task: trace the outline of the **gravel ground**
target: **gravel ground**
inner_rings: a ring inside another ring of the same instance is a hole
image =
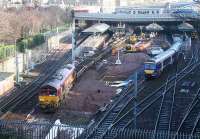
[[[119,80],[122,76],[124,80],[125,79],[132,74],[134,70],[140,66],[148,57],[148,56],[143,53],[131,53],[127,54],[123,54],[121,57],[122,65],[118,65],[108,64],[101,67],[103,68],[96,70],[98,69],[94,67],[86,72],[84,74],[78,81],[72,90],[70,91],[68,96],[65,101],[66,105],[66,109],[73,111],[78,111],[95,113],[98,109],[108,103],[109,103],[110,99],[114,96],[117,88],[106,86],[105,81],[106,81],[104,77],[109,76],[111,76],[115,78],[115,80]],[[113,63],[116,59],[117,58],[112,56],[108,58],[109,63]],[[106,75],[102,76],[102,73]]]
[[[68,96],[65,101],[66,101],[66,109],[72,110],[73,111],[77,111],[90,112],[95,113],[97,110],[99,108],[104,105],[104,104],[109,102],[109,100],[115,93],[115,88],[107,86],[106,86],[104,82],[100,80],[98,80],[99,75],[97,71],[93,69],[90,69],[81,77],[72,90],[73,91],[70,91]]]
[[[112,79],[113,80],[122,79],[127,79],[130,74],[131,74],[145,62],[149,57],[149,56],[143,53],[128,53],[126,54],[122,54],[120,57],[120,59],[122,63],[121,65],[116,65],[114,64],[117,58],[117,56],[113,56],[108,59],[109,63],[111,63],[107,68],[106,72],[105,73],[104,79],[108,80]]]

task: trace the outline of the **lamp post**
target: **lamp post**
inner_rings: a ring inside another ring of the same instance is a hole
[[[74,12],[73,10],[71,14],[73,22],[72,23],[72,63],[74,63],[75,59],[75,57],[74,50],[76,46],[75,33],[76,33],[75,28],[75,23]]]
[[[16,84],[20,83],[19,82],[19,67],[18,58],[17,45],[17,39],[15,39],[15,58],[16,62],[15,60],[16,66]]]
[[[121,65],[122,64],[119,56],[119,47],[118,50],[118,55],[117,59],[115,63],[117,65]]]

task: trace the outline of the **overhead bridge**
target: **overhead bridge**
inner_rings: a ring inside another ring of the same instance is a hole
[[[180,18],[176,16],[171,16],[173,15],[164,13],[166,14],[147,15],[143,14],[145,15],[139,14],[141,15],[125,14],[119,14],[97,13],[75,13],[75,20],[95,21],[109,21],[126,22],[166,22],[183,21],[190,21],[193,19],[186,19]]]

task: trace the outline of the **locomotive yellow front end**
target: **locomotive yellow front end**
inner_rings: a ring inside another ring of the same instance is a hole
[[[158,73],[159,69],[156,68],[156,64],[152,62],[145,62],[144,65],[144,73],[146,78],[158,77],[159,73],[158,75],[159,71]]]
[[[42,110],[46,112],[50,112],[54,111],[58,108],[60,100],[59,96],[57,96],[57,90],[54,88],[47,88],[45,87],[41,89],[38,100],[39,102],[39,106]]]
[[[55,96],[39,96],[39,104],[40,108],[44,110],[45,111],[53,111],[58,108],[59,104],[59,97]]]

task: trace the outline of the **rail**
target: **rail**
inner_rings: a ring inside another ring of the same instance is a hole
[[[0,107],[0,115],[2,115],[7,112],[10,111],[14,110],[17,106],[26,102],[32,98],[33,97],[37,95],[39,88],[48,78],[50,78],[53,73],[59,68],[63,65],[68,64],[70,61],[71,63],[71,53],[72,51],[70,50],[62,56],[59,54],[56,55],[57,58],[61,57],[60,58],[59,62],[55,62],[49,66],[49,64],[45,65],[45,67],[43,68],[45,72],[39,75],[39,77],[29,84],[19,92],[11,94],[13,95],[11,96],[10,97],[0,102],[1,106]],[[102,54],[97,54],[95,59],[91,61],[87,61],[90,63],[84,63],[87,65],[81,65],[81,68],[79,72],[78,73],[78,77],[89,68],[96,62],[99,60],[109,52],[111,51],[109,47],[107,47],[109,48],[103,51],[102,50]],[[18,89],[17,91],[19,91]],[[49,70],[46,70],[47,69]]]
[[[120,128],[114,128],[110,130],[108,134],[118,133],[118,134],[117,138],[111,138],[114,139],[150,139],[154,136],[159,139],[168,139],[169,136],[169,139],[172,139],[173,138],[175,133],[171,131],[169,135],[167,131],[158,131],[157,133],[153,133],[155,132],[151,130],[138,129],[134,130],[136,129],[127,129],[123,130]],[[176,139],[187,139],[191,136],[189,134],[183,133],[179,133],[176,137]],[[190,139],[199,139],[200,137],[200,135],[195,135]]]
[[[178,78],[177,82],[179,81],[194,70],[200,63],[199,61],[198,63],[198,55],[195,56],[195,58],[192,54],[192,59],[189,61],[187,66],[178,73],[177,74],[177,75],[170,78],[169,82],[175,81],[177,77]],[[146,102],[144,106],[142,107],[143,109],[138,112],[137,117],[142,114],[145,110],[158,100],[162,95],[161,91],[162,89],[165,85],[162,85],[161,87],[157,89],[154,93],[151,94],[139,103],[136,107],[138,107],[145,102]],[[113,128],[118,126],[119,127],[121,127],[123,124],[122,130],[124,130],[132,123],[134,119],[132,119],[128,118],[128,115],[132,112],[134,108],[132,108],[121,117],[116,121],[113,124]],[[175,85],[171,85],[167,90],[168,91]],[[126,123],[126,124],[122,122],[122,118]],[[155,99],[150,98],[153,96],[155,96]],[[117,132],[114,136],[115,137],[117,136]],[[119,125],[120,122],[120,120],[122,125]],[[151,100],[150,102],[146,100]],[[172,111],[172,106],[171,109],[170,111]],[[156,94],[159,93],[159,95]],[[174,99],[174,94],[173,97]],[[175,84],[176,86],[176,83]],[[171,119],[171,116],[170,117]]]
[[[140,102],[139,103],[136,107],[143,107],[143,109],[139,111],[137,115],[139,116],[140,114],[155,102],[162,96],[161,90],[165,87],[165,84],[163,85],[156,90],[148,96],[145,98]],[[120,121],[124,119],[128,114],[132,112],[134,108],[131,108],[130,110],[125,113],[122,117],[113,123],[113,127],[114,126]],[[185,72],[185,71],[187,67],[186,67],[177,75],[179,75],[184,72]],[[169,83],[170,82],[175,79],[174,78],[174,77],[173,77],[169,79]],[[148,100],[153,100],[149,102]],[[155,99],[152,99],[153,96]],[[141,105],[143,104],[144,106]],[[191,59],[190,61],[192,61]]]
[[[169,76],[167,79],[166,85],[163,93],[162,100],[158,115],[156,122],[154,131],[155,133],[160,130],[162,130],[170,132],[170,125],[172,116],[172,112],[174,104],[175,94],[176,94],[177,80],[178,64],[176,64],[176,71],[174,77],[175,77],[174,82],[170,82],[173,84],[173,91],[171,92],[167,91],[167,87],[169,84]],[[178,58],[179,56],[180,52],[179,54],[178,52]],[[155,136],[152,138],[155,139]],[[168,102],[170,101],[171,103]],[[172,99],[172,103],[171,101]]]
[[[178,77],[177,82],[178,82],[182,79],[187,75],[193,71],[196,67],[200,65],[200,61],[198,64],[194,64],[194,63],[188,66],[189,71],[185,72],[187,73],[181,74],[180,73],[176,76],[178,76],[177,79]],[[162,96],[162,94],[160,91],[160,95],[152,101],[149,103],[150,104],[146,106],[148,107],[143,108],[138,114],[137,116],[140,116],[142,113],[143,112],[157,100]],[[125,127],[129,126],[129,125],[132,121],[133,120],[129,121],[129,122]],[[168,89],[167,91],[169,91],[169,88],[170,90],[173,86],[172,84]],[[172,77],[173,81],[175,77]],[[139,104],[137,105],[139,105],[143,104],[141,103]]]
[[[54,137],[59,138],[70,138],[72,139],[81,137],[81,132],[86,128],[85,125],[77,125],[69,124],[55,125],[47,123],[41,122],[43,123],[30,123],[19,121],[14,121],[10,122],[0,121],[0,137],[3,138],[20,138],[39,139],[47,137],[49,139]],[[160,131],[156,132],[158,133],[153,133],[155,132],[151,130],[147,130],[137,129],[138,130],[130,129],[126,129],[122,131],[121,128],[112,128],[112,129],[108,131],[108,134],[116,133],[117,131],[118,135],[118,138],[123,139],[135,139],[133,138],[142,139],[149,139],[153,136],[160,139],[167,139],[167,137],[172,138],[176,135],[172,131],[169,135],[168,132]],[[200,135],[195,135],[190,138],[190,135],[185,133],[181,133],[177,134],[176,139],[199,139]],[[57,127],[52,130],[51,134],[48,134],[49,130],[52,126],[53,126]],[[55,133],[57,132],[58,134]]]
[[[46,75],[45,76],[43,72],[37,79],[36,79],[31,83],[27,86],[21,90],[17,90],[15,91],[20,91],[13,94],[15,96],[11,96],[11,98],[8,98],[0,102],[1,104],[0,109],[1,113],[0,113],[2,116],[5,112],[13,110],[16,106],[24,102],[31,97],[37,94],[37,90],[39,89],[39,86],[43,84],[52,74],[53,73],[57,70],[57,67],[61,66],[61,62],[62,64],[65,60],[66,61],[65,57],[70,57],[70,53],[72,52],[70,52],[63,55],[62,60],[57,63],[53,64],[49,67],[48,63],[46,66],[47,68],[48,66],[48,71],[46,71]],[[44,70],[47,69],[46,67]],[[59,56],[60,55],[56,56],[59,57]]]
[[[195,114],[195,117],[191,117],[193,118],[197,117],[198,120],[199,118],[199,114],[196,112],[198,111],[193,109],[196,108],[194,107],[198,105],[199,106],[200,106],[199,101],[199,99],[200,87],[197,91],[196,95],[190,104],[190,106],[189,106],[187,111],[184,117],[181,122],[181,123],[178,128],[178,130],[177,130],[175,135],[174,138],[175,139],[177,135],[178,135],[181,129],[186,121],[187,118],[189,118],[189,114],[191,114],[192,110],[196,111],[195,112],[196,116]],[[194,131],[193,131],[195,127],[195,122],[191,132],[190,139],[192,136]]]
[[[169,83],[169,77],[168,77],[165,87],[164,92],[162,94],[162,99],[161,104],[159,110],[158,116],[156,122],[154,132],[155,133],[156,133],[158,129],[159,123],[159,121],[161,117],[162,109],[164,105],[164,101],[167,93],[167,87]],[[155,134],[154,134],[153,138],[151,139],[155,139]]]

